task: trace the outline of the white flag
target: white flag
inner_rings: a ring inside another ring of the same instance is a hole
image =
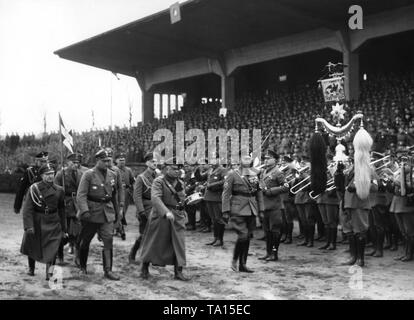
[[[60,125],[62,138],[62,142],[68,149],[72,154],[73,152],[73,138],[71,129],[69,132],[64,125],[61,117],[59,113]]]

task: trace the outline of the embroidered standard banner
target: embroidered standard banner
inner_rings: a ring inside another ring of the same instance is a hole
[[[342,77],[334,77],[336,78],[332,78],[321,80],[322,89],[324,97],[325,102],[329,102],[336,101],[345,100],[344,82],[344,78]]]

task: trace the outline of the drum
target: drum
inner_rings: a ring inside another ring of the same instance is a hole
[[[201,192],[196,192],[190,195],[191,196],[186,197],[185,201],[186,205],[193,205],[197,204],[203,200],[203,196]]]

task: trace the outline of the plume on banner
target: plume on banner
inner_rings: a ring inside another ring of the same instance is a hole
[[[64,125],[61,117],[59,113],[60,128],[60,132],[62,137],[62,141],[63,145],[65,145],[70,152],[73,153],[73,139],[72,130],[70,130],[68,131]]]

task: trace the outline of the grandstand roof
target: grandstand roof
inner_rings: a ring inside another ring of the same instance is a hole
[[[349,16],[348,10],[351,5],[355,4],[355,0],[336,0],[332,1],[320,0],[219,0],[191,0],[181,4],[181,22],[170,24],[169,9],[154,14],[56,51],[59,57],[134,77],[136,71],[141,71],[201,57],[220,58],[225,51],[322,27],[336,30],[347,27]],[[364,16],[412,4],[414,0],[365,0],[362,4]]]

